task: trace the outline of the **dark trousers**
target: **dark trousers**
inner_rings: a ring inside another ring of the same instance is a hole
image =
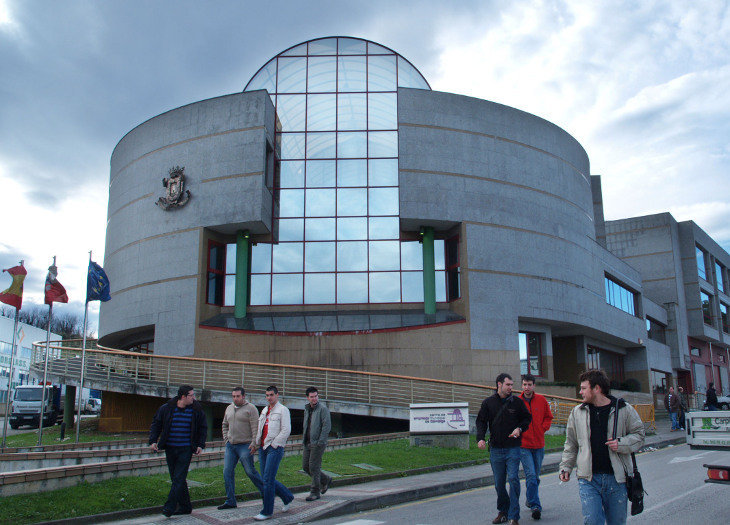
[[[320,494],[322,485],[328,485],[332,481],[328,476],[321,472],[321,464],[323,455],[326,445],[320,445],[308,443],[303,447],[303,458],[302,469],[312,478],[311,489],[311,494]]]
[[[172,484],[170,490],[167,501],[164,506],[164,510],[172,513],[178,510],[182,512],[187,512],[192,511],[192,507],[186,479],[193,451],[191,446],[183,446],[181,447],[168,447],[165,449],[166,459]]]

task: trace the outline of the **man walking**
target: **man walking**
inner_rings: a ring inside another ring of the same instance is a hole
[[[273,513],[275,495],[279,495],[284,503],[281,511],[287,511],[294,498],[293,494],[283,484],[276,480],[279,465],[284,455],[284,448],[291,431],[290,413],[287,407],[278,402],[278,388],[273,385],[266,388],[265,395],[268,404],[262,411],[259,417],[256,443],[260,445],[259,458],[260,469],[263,482],[263,508],[259,514],[254,516],[254,520],[259,521],[270,519]]]
[[[680,429],[684,430],[686,420],[685,415],[688,410],[688,400],[683,388],[682,386],[678,387],[678,392],[677,396],[679,400],[680,408],[680,415],[679,417]]]
[[[550,429],[553,417],[550,407],[545,397],[535,392],[535,376],[526,373],[522,378],[522,392],[520,396],[531,415],[531,422],[528,428],[522,436],[521,447],[521,461],[525,473],[526,487],[526,506],[531,509],[533,519],[537,520],[541,518],[542,507],[539,497],[540,472],[543,461],[545,442],[544,435]]]
[[[711,411],[715,411],[719,410],[718,404],[718,400],[715,388],[714,387],[714,382],[710,382],[706,394],[706,403],[707,409]]]
[[[513,380],[509,374],[501,373],[496,378],[497,392],[483,401],[476,420],[478,448],[486,449],[485,435],[489,428],[490,463],[492,467],[497,495],[498,516],[491,522],[495,524],[508,522],[514,525],[518,525],[520,484],[519,477],[521,435],[528,429],[531,417],[524,403],[518,398],[512,395]],[[506,490],[507,479],[510,485],[509,495]]]
[[[232,402],[226,409],[222,423],[222,435],[226,445],[224,459],[224,481],[226,493],[226,502],[217,508],[220,510],[236,508],[235,489],[235,467],[240,461],[246,474],[258,490],[263,494],[263,480],[255,468],[253,456],[256,450],[255,439],[258,433],[258,412],[255,406],[245,400],[245,391],[243,387],[235,387],[232,392]]]
[[[327,490],[331,481],[330,477],[321,472],[321,462],[331,428],[331,420],[329,410],[323,404],[319,403],[318,390],[314,387],[310,387],[305,390],[308,402],[305,406],[303,426],[304,430],[303,437],[303,470],[312,478],[310,494],[306,497],[306,501],[313,501],[319,499]]]
[[[572,409],[566,428],[566,441],[559,469],[561,482],[569,481],[571,472],[576,466],[582,510],[585,525],[625,525],[627,510],[626,472],[632,469],[631,453],[639,450],[644,442],[644,426],[636,410],[627,403],[609,395],[609,380],[602,370],[589,370],[580,375],[580,393],[584,402]],[[615,438],[613,434],[614,418],[618,418]]]
[[[172,484],[162,512],[164,516],[191,514],[192,508],[186,478],[193,453],[198,456],[204,447],[207,434],[207,423],[201,405],[195,398],[193,386],[183,385],[178,388],[178,395],[160,407],[153,418],[148,441],[152,451],[165,450],[167,464]]]
[[[680,426],[678,417],[679,415],[679,410],[680,406],[679,401],[674,391],[674,387],[670,386],[668,393],[665,397],[664,403],[667,410],[670,416],[671,422],[671,427],[670,431],[680,430]]]

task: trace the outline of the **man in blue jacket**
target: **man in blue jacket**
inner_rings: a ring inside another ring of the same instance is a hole
[[[167,463],[172,485],[162,512],[164,516],[191,514],[192,508],[186,478],[192,455],[199,455],[204,447],[207,434],[207,423],[201,404],[196,401],[193,386],[183,385],[178,388],[178,395],[160,407],[155,414],[150,430],[149,444],[152,451],[165,450]]]

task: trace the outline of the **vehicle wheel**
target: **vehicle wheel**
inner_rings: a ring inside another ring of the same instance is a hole
[[[730,408],[730,404],[726,403],[725,403],[721,405],[721,408],[724,410],[729,410]]]
[[[20,425],[16,423],[10,423],[10,425],[11,429],[16,430],[18,429]]]

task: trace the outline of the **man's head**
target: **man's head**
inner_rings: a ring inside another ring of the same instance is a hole
[[[232,399],[234,404],[238,407],[243,406],[245,399],[245,392],[244,387],[240,386],[236,387],[232,390]]]
[[[714,388],[714,382],[710,382],[709,384],[709,388]]]
[[[274,385],[270,385],[272,386],[267,387],[265,393],[266,399],[270,406],[275,405],[278,401],[278,388]]]
[[[194,388],[189,385],[181,385],[178,390],[178,404],[183,406],[183,407],[191,405],[195,399],[194,392]]]
[[[684,391],[683,387],[679,386],[681,387],[678,387],[679,394],[680,393],[684,393]]]
[[[598,399],[609,395],[610,391],[610,383],[605,373],[602,370],[592,369],[584,372],[579,376],[580,388],[580,393],[585,403],[594,404]]]
[[[318,402],[318,391],[316,387],[308,387],[306,390],[306,395],[309,402],[312,407],[316,406]]]
[[[510,375],[506,373],[501,373],[496,377],[497,392],[501,398],[505,398],[512,393],[513,381]]]
[[[675,387],[671,386],[669,388],[669,394],[674,394],[674,388]]]
[[[526,398],[531,398],[534,393],[535,381],[535,377],[531,374],[523,374],[522,377],[522,387],[523,393]]]

